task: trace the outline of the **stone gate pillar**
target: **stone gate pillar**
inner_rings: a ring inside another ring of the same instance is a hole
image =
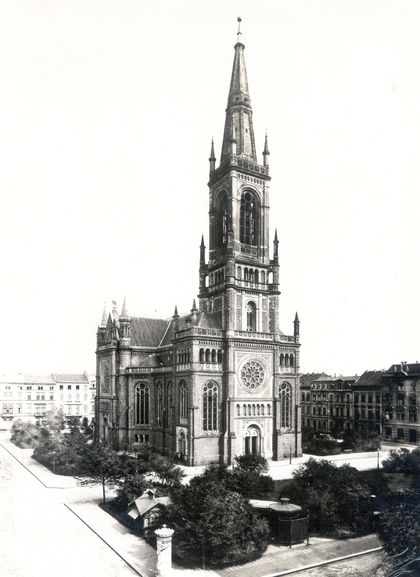
[[[172,538],[174,530],[163,525],[163,527],[154,531],[157,541],[157,556],[156,577],[167,577],[171,574],[172,566]]]

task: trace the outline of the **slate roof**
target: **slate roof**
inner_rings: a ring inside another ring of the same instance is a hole
[[[300,377],[300,382],[301,386],[308,386],[312,384],[313,382],[322,377],[323,378],[329,377],[330,376],[325,373],[310,373],[306,374],[302,374]]]
[[[55,384],[54,374],[50,373],[46,375],[36,374],[26,374],[25,372],[24,380],[26,384]]]
[[[62,374],[54,373],[54,375],[56,382],[65,383],[81,383],[79,382],[89,383],[89,380],[86,374]]]
[[[359,386],[375,386],[380,384],[382,380],[384,375],[384,371],[380,370],[368,370],[363,373],[357,380],[354,386],[355,390]]]
[[[138,365],[139,367],[148,368],[155,368],[163,366],[159,359],[156,355],[151,355],[148,357]]]
[[[393,374],[404,373],[408,375],[420,374],[420,363],[416,362],[417,363],[401,363],[393,365],[389,368],[387,372],[388,374],[392,373]]]
[[[131,344],[137,346],[158,347],[162,340],[168,327],[169,321],[165,319],[159,319],[139,317],[132,317],[131,332]]]

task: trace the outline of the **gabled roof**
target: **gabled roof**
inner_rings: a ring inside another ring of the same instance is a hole
[[[198,327],[203,328],[213,329],[217,329],[222,330],[222,325],[221,321],[220,316],[205,312],[202,312],[199,314]]]
[[[158,347],[161,342],[168,327],[169,321],[164,319],[160,319],[137,317],[132,317],[131,330],[131,344],[135,346]]]
[[[129,504],[129,508],[128,515],[134,519],[143,516],[148,512],[157,506],[165,507],[171,504],[171,499],[168,497],[155,497],[155,490],[151,489],[145,491],[142,495],[133,501]]]

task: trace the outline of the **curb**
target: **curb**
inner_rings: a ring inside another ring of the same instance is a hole
[[[72,513],[86,526],[104,543],[133,571],[140,577],[145,577],[128,561],[113,547],[98,533],[77,513],[67,504],[63,503],[64,506]]]
[[[384,548],[381,546],[374,548],[370,549],[344,556],[335,558],[328,560],[296,568],[275,573],[273,573],[261,576],[262,577],[278,577],[311,569],[324,566],[330,564],[365,555],[380,551]]]

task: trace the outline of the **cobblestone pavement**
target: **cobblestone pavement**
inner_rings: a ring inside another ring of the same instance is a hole
[[[377,570],[380,565],[383,558],[382,551],[365,556],[347,560],[308,570],[296,573],[296,577],[374,577]]]

